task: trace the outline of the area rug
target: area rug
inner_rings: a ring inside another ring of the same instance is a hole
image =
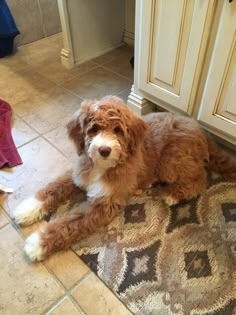
[[[236,314],[236,184],[223,182],[219,177],[213,174],[209,174],[209,188],[202,196],[189,202],[168,208],[162,201],[154,197],[147,190],[141,197],[133,197],[125,210],[113,220],[113,222],[90,237],[73,245],[74,250],[134,314],[142,315],[191,314]]]

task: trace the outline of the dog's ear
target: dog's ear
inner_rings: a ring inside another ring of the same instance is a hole
[[[77,151],[79,155],[83,153],[85,144],[84,133],[84,129],[88,115],[90,107],[93,103],[93,101],[85,101],[81,103],[80,108],[76,113],[73,119],[68,122],[66,128],[67,126],[67,131],[69,136],[73,141],[77,149]]]
[[[132,113],[132,118],[131,116],[130,122],[128,128],[129,141],[128,148],[130,154],[133,154],[135,151],[140,145],[144,140],[145,135],[147,130],[147,124],[141,119],[137,116]]]

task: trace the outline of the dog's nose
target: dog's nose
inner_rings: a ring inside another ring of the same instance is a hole
[[[101,148],[100,146],[98,150],[100,154],[102,157],[107,157],[109,156],[111,152],[111,148],[107,146],[101,146]]]

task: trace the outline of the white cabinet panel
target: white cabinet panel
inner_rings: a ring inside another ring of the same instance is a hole
[[[177,3],[172,3],[171,1],[159,0],[156,4],[154,8],[154,24],[153,33],[152,48],[151,65],[152,63],[151,72],[151,82],[157,84],[160,80],[168,85],[172,86],[175,80],[176,67],[178,62],[179,48],[180,45],[182,32],[181,23],[184,19],[184,14],[186,2],[187,1],[181,0],[178,1],[178,5],[174,7]],[[175,16],[173,18],[172,14],[173,10],[175,12]]]
[[[136,17],[136,29],[139,33],[138,38],[139,44],[138,62],[136,62],[136,68],[140,68],[137,72],[138,79],[135,83],[136,87],[158,99],[186,112],[188,111],[189,103],[192,90],[198,60],[205,30],[207,17],[211,15],[211,11],[215,1],[205,0],[146,0],[144,1],[138,0],[138,14]]]
[[[205,86],[198,117],[199,120],[223,132],[236,140],[236,1],[229,3],[228,1],[224,1],[224,3],[218,27],[216,40],[214,46],[210,65]]]

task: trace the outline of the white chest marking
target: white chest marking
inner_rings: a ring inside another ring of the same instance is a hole
[[[87,176],[83,176],[85,175],[81,173],[81,165],[79,162],[78,164],[74,170],[73,175],[73,180],[76,185],[85,189],[89,198],[96,199],[102,197],[108,196],[110,194],[110,190],[108,185],[102,180],[102,177],[106,169],[102,168],[91,168],[86,172],[88,172]]]

